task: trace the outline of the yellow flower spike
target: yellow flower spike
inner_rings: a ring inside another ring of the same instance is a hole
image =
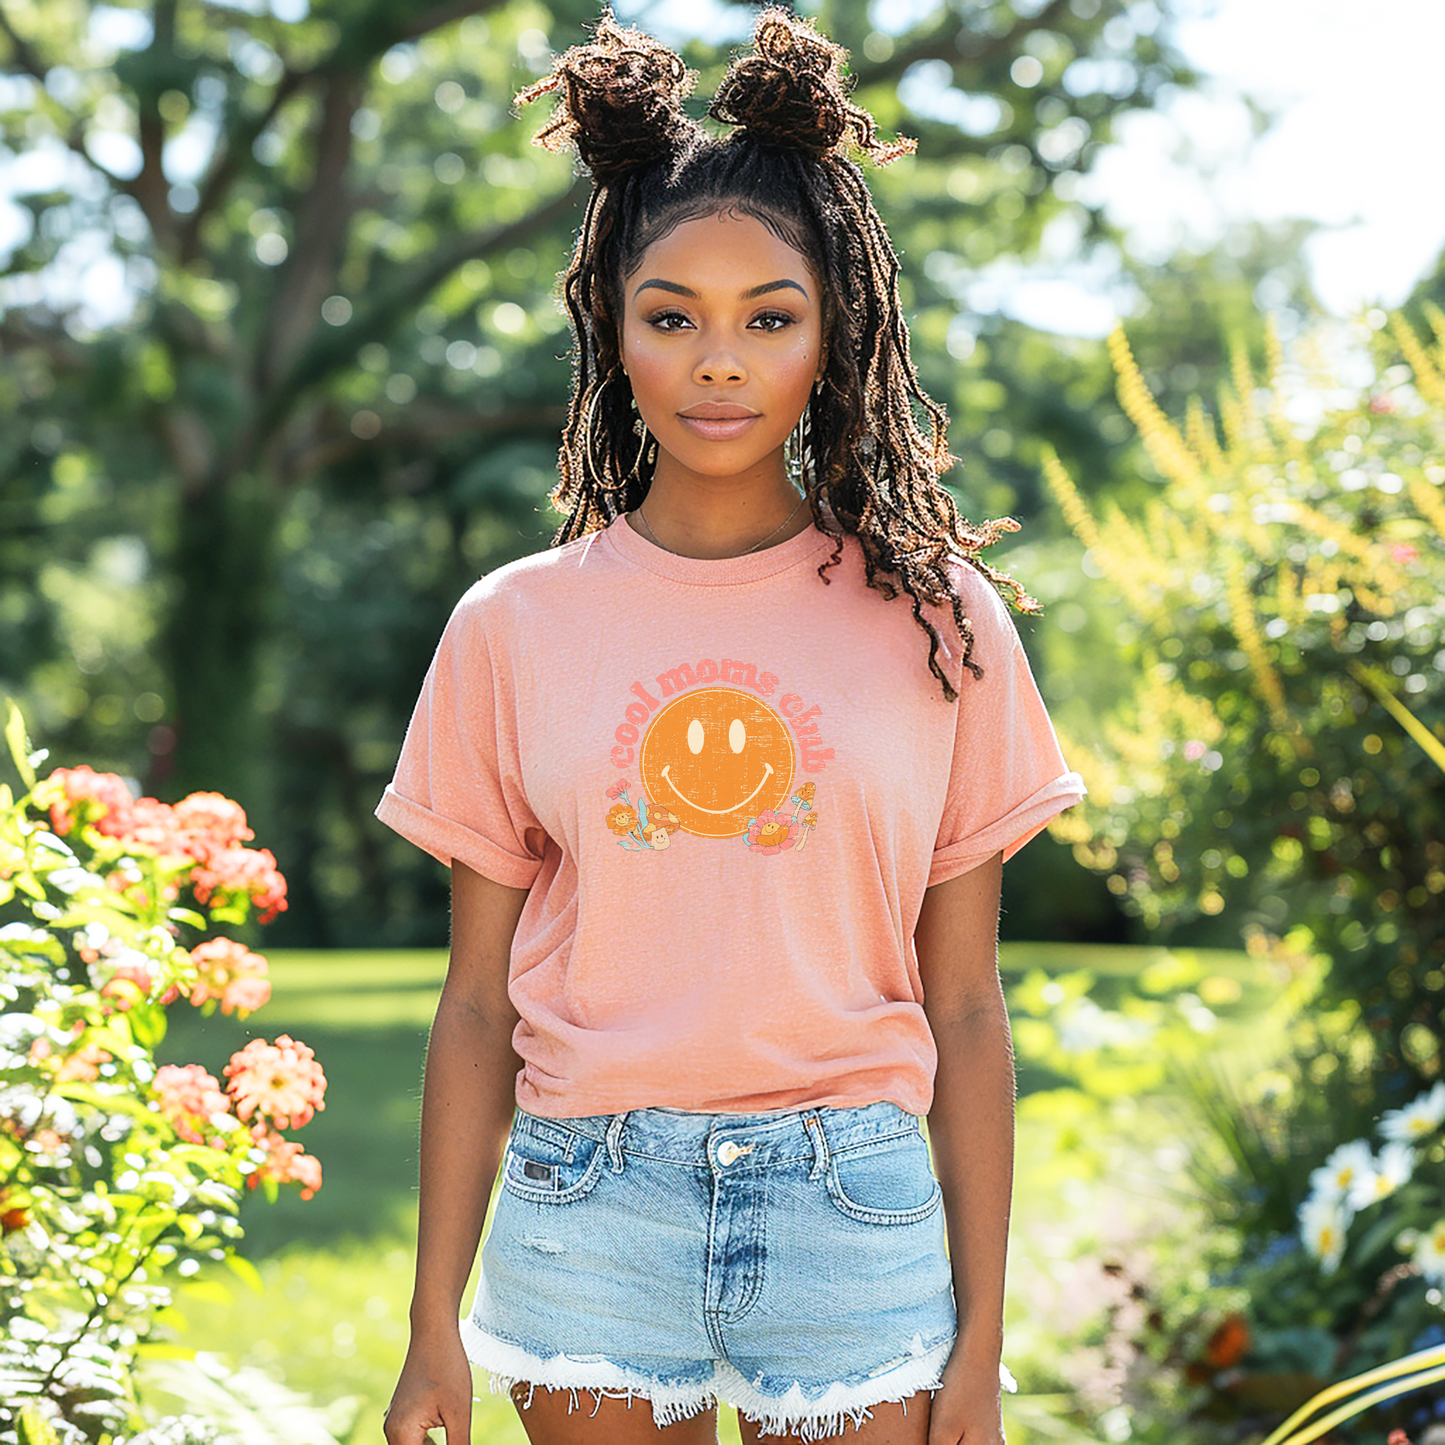
[[[1348,526],[1329,517],[1297,499],[1294,503],[1295,519],[1303,528],[1319,538],[1333,541],[1341,553],[1365,563],[1376,582],[1390,591],[1397,591],[1409,585],[1403,575],[1376,544],[1352,531]]]
[[[1124,327],[1120,322],[1108,336],[1108,351],[1117,376],[1117,393],[1124,410],[1139,431],[1149,453],[1161,473],[1191,492],[1199,490],[1202,483],[1198,461],[1177,430],[1160,409],[1143,379],[1128,343]]]
[[[1417,477],[1413,477],[1408,480],[1407,486],[1410,498],[1420,516],[1432,524],[1440,535],[1445,539],[1445,502],[1440,491],[1427,481]]]
[[[1225,456],[1220,446],[1213,422],[1208,415],[1200,398],[1194,395],[1188,400],[1185,437],[1190,448],[1208,471],[1218,475],[1225,467]]]
[[[1157,586],[1166,595],[1175,588],[1176,580],[1173,571],[1161,561],[1146,535],[1112,502],[1103,526],[1110,539],[1111,551],[1120,565],[1139,577]],[[1162,598],[1156,604],[1151,615],[1156,615],[1165,607]]]
[[[1255,400],[1256,383],[1249,360],[1247,346],[1237,335],[1230,344],[1232,386],[1239,404],[1244,430],[1244,436],[1249,443],[1256,445],[1263,439],[1260,419]]]
[[[1291,626],[1298,625],[1305,615],[1300,589],[1299,578],[1293,566],[1286,561],[1279,568],[1276,579],[1276,613]]]
[[[1224,435],[1227,452],[1235,456],[1246,455],[1248,447],[1248,428],[1244,410],[1232,387],[1222,384],[1219,391],[1219,402],[1220,422]]]
[[[1140,584],[1138,576],[1129,566],[1121,565],[1110,546],[1103,541],[1100,529],[1086,503],[1054,451],[1049,447],[1044,454],[1044,472],[1046,481],[1071,527],[1089,550],[1100,569],[1144,616],[1154,616],[1161,610],[1161,601],[1148,593]]]
[[[1250,664],[1258,686],[1268,705],[1276,727],[1282,731],[1290,730],[1293,722],[1285,698],[1282,683],[1270,659],[1259,629],[1239,553],[1231,551],[1226,557],[1226,591],[1233,630]]]
[[[1413,329],[1400,313],[1395,312],[1390,315],[1391,330],[1407,362],[1414,373],[1416,388],[1422,397],[1436,406],[1445,406],[1445,378],[1432,361]]]

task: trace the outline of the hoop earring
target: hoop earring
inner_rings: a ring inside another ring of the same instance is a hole
[[[615,368],[594,389],[585,411],[583,425],[583,448],[586,465],[598,490],[608,494],[623,492],[635,478],[645,444],[640,449],[632,470],[616,485],[609,484],[604,469],[598,465],[593,445],[594,423],[597,403],[606,387],[619,373],[619,369]]]

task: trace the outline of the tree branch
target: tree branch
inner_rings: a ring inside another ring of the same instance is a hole
[[[177,253],[182,265],[188,265],[198,257],[201,225],[222,201],[257,139],[271,123],[284,105],[319,75],[317,70],[298,71],[288,67],[278,82],[264,111],[239,124],[212,155],[206,175],[201,184],[198,204],[181,229]]]

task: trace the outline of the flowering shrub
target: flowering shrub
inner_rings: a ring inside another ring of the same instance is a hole
[[[1109,339],[1122,401],[1166,487],[1137,515],[1094,516],[1055,457],[1046,462],[1047,482],[1093,562],[1130,608],[1119,662],[1138,683],[1125,705],[1063,744],[1090,786],[1090,797],[1053,828],[1135,913],[1160,930],[1201,915],[1228,918],[1254,953],[1292,935],[1329,960],[1313,1010],[1348,1022],[1346,1034],[1298,1045],[1298,1075],[1268,1101],[1198,1097],[1237,1167],[1216,1193],[1240,1233],[1241,1262],[1227,1283],[1247,1289],[1247,1311],[1230,1319],[1220,1407],[1244,1377],[1274,1379],[1284,1407],[1292,1389],[1445,1340],[1441,1247],[1445,1247],[1442,1016],[1445,987],[1445,737],[1436,722],[1445,699],[1445,316],[1432,308],[1430,345],[1397,316],[1352,362],[1370,375],[1342,385],[1306,335],[1290,360],[1272,339],[1269,374],[1262,384],[1241,355],[1217,406],[1223,435],[1198,401],[1179,428],[1156,405],[1120,330]],[[1376,1156],[1357,1138],[1375,1118],[1385,1143]],[[1390,1424],[1424,1425],[1399,1402]],[[1301,1163],[1314,1167],[1309,1196],[1301,1202]]]
[[[155,1067],[154,1050],[166,1032],[166,1006],[178,1001],[244,1018],[269,999],[266,960],[231,938],[205,935],[214,925],[269,920],[286,907],[286,885],[269,850],[246,847],[253,837],[241,807],[218,794],[196,793],[174,805],[132,795],[122,779],[83,767],[56,770],[41,780],[13,704],[6,732],[23,791],[0,786],[0,1213],[0,1442],[52,1440],[68,1445],[214,1438],[186,1416],[147,1424],[130,1375],[172,1293],[164,1279],[195,1274],[204,1260],[221,1260],[247,1276],[255,1272],[234,1252],[244,1189],[261,1187],[273,1201],[284,1183],[298,1183],[305,1199],[321,1187],[321,1165],[283,1132],[303,1127],[323,1105],[326,1080],[310,1049],[287,1036],[254,1040],[234,1055],[220,1081],[198,1065]]]

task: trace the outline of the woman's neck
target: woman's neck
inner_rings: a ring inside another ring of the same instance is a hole
[[[814,524],[808,501],[786,477],[773,477],[747,484],[740,478],[691,477],[685,480],[671,477],[660,469],[640,507],[628,515],[626,520],[639,535],[674,554],[701,559],[721,559],[783,543]]]

